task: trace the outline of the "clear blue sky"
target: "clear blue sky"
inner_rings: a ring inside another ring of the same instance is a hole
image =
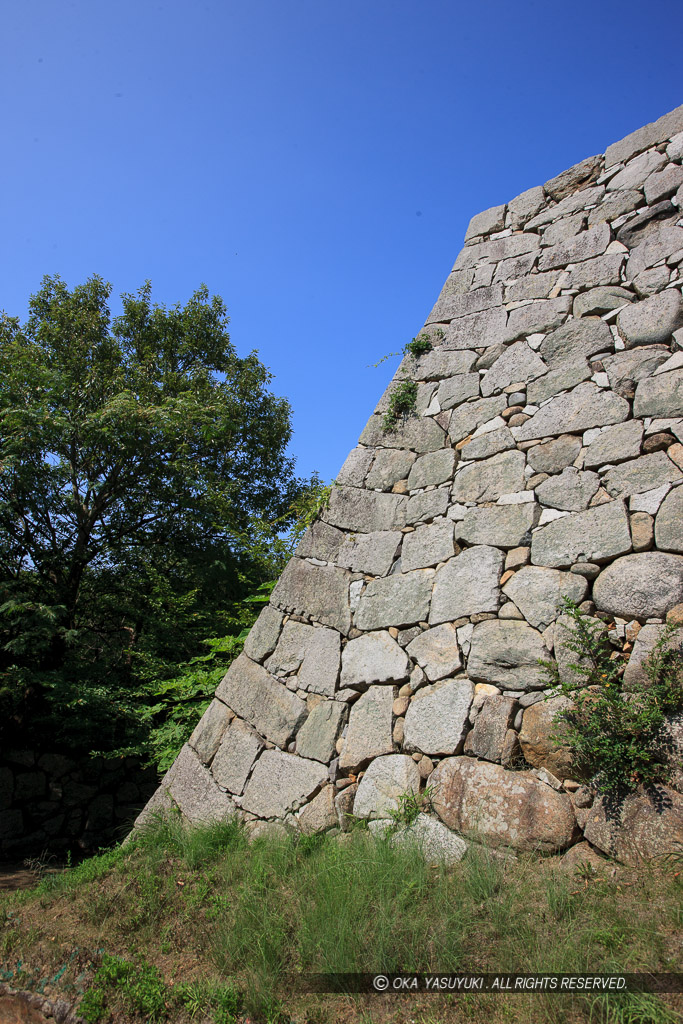
[[[184,302],[202,281],[225,299],[231,316],[231,337],[242,355],[255,348],[274,374],[272,389],[292,402],[294,431],[291,448],[302,476],[316,469],[328,480],[336,474],[398,362],[367,368],[384,354],[399,349],[420,329],[459,250],[470,216],[543,181],[683,102],[682,0],[576,0],[571,5],[527,0],[344,0],[184,0],[74,0],[6,0],[2,15],[3,211],[0,227],[0,308],[24,317],[27,301],[45,273],[58,273],[72,286],[96,272],[112,282],[115,293],[135,290],[149,277],[157,302]]]

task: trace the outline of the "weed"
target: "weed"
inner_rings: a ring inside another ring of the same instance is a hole
[[[382,420],[382,428],[386,433],[395,430],[400,418],[404,418],[414,411],[416,406],[418,388],[416,382],[408,380],[403,380],[396,385],[390,396],[388,408]]]
[[[55,870],[56,861],[56,857],[52,855],[45,849],[39,856],[26,858],[23,862],[23,866],[34,873],[38,880],[42,879],[50,872]],[[67,865],[70,866],[70,859]]]
[[[418,390],[416,382],[409,379],[400,379],[389,396],[389,405],[382,421],[383,432],[390,432],[396,429],[400,418],[404,418],[415,411]],[[419,357],[427,353],[433,349],[432,340],[428,334],[422,333],[406,344],[400,353],[396,352],[389,353],[372,366],[376,368],[384,361],[396,355],[409,356],[416,362]],[[440,340],[445,336],[442,328],[437,328],[434,332],[434,337]]]
[[[571,919],[573,906],[569,885],[569,879],[564,875],[556,871],[549,874],[546,883],[546,895],[549,909],[556,920]]]
[[[163,1019],[166,1014],[166,1004],[167,988],[158,968],[142,960],[135,964],[120,957],[104,953],[102,957],[101,964],[95,975],[92,988],[83,997],[86,1004],[84,1013],[81,1007],[81,1014],[92,1024],[100,1020],[107,1004],[107,993],[111,992],[119,995],[127,1008],[142,1014],[152,1023]]]
[[[217,1024],[232,1024],[240,1010],[242,1003],[242,997],[234,985],[213,983],[202,980],[195,980],[191,982],[178,984],[172,991],[173,1002],[187,1010],[192,1019],[201,1014],[205,1020],[207,1011],[211,1011],[212,1020]]]
[[[39,894],[46,896],[58,893],[80,890],[85,886],[102,878],[110,872],[114,866],[120,864],[126,857],[127,847],[115,847],[111,849],[102,851],[98,854],[83,861],[74,867],[70,867],[68,862],[64,871],[53,874],[47,874],[38,885],[37,890]]]
[[[371,364],[373,368],[377,368],[385,361],[396,356],[403,356],[410,355],[416,360],[422,355],[432,350],[433,347],[432,342],[428,334],[422,333],[406,344],[400,352],[393,352],[385,354],[376,364]],[[433,333],[439,342],[445,336],[444,332],[441,328],[437,328]]]
[[[463,881],[465,892],[475,902],[491,900],[502,889],[504,878],[504,863],[490,849],[482,845],[472,845],[464,862],[464,876]]]
[[[404,354],[410,354],[416,359],[432,350],[433,346],[430,337],[425,334],[421,334],[406,344],[403,350]],[[443,336],[443,330],[440,335]]]
[[[199,866],[213,863],[223,858],[228,850],[244,848],[248,841],[244,826],[238,821],[233,819],[223,822],[213,822],[190,826],[176,813],[168,816],[156,815],[147,823],[139,827],[132,842],[149,858],[159,860],[177,857],[191,870]]]
[[[591,881],[598,877],[596,869],[594,865],[587,861],[582,861],[577,864],[574,872],[576,876],[585,882]]]
[[[104,1018],[107,1006],[106,999],[106,995],[103,989],[99,987],[93,987],[84,994],[79,1005],[79,1015],[89,1024],[98,1024]]]
[[[415,822],[420,813],[427,811],[431,806],[432,790],[427,786],[422,793],[405,792],[399,795],[397,808],[388,810],[393,823],[390,833],[394,833],[403,827],[409,827]]]

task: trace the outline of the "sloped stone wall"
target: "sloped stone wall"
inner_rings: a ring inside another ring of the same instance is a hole
[[[190,821],[238,813],[250,822],[287,822],[305,830],[343,826],[345,813],[382,819],[401,794],[429,785],[435,814],[421,823],[429,834],[476,831],[493,843],[555,853],[587,837],[597,848],[623,856],[660,852],[683,838],[683,798],[678,788],[665,788],[655,817],[640,814],[647,793],[630,798],[620,825],[610,820],[599,800],[572,780],[570,753],[551,744],[552,719],[563,698],[546,699],[547,677],[538,661],[556,659],[562,674],[569,663],[559,609],[565,595],[605,621],[615,646],[632,652],[626,676],[635,677],[669,616],[680,621],[683,587],[683,111],[683,106],[544,184],[472,218],[462,249],[423,330],[434,347],[418,358],[407,354],[336,479],[329,506],[303,539],[212,704],[145,812],[174,803]],[[417,382],[416,410],[388,433],[383,422],[393,389],[404,379]]]

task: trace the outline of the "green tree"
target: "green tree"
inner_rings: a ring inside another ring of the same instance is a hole
[[[312,484],[297,480],[286,448],[291,432],[289,403],[269,393],[270,374],[254,353],[239,358],[227,334],[228,317],[222,300],[201,287],[186,304],[167,308],[152,302],[150,284],[122,297],[123,313],[113,319],[109,310],[110,285],[96,276],[70,291],[59,277],[46,278],[31,300],[26,324],[4,314],[0,319],[0,711],[0,723],[35,731],[51,725],[66,743],[104,748],[121,744],[139,725],[139,683],[172,674],[172,666],[198,655],[202,639],[238,631],[251,620],[242,599],[273,575],[273,543],[250,544],[253,523],[287,521],[294,500]]]

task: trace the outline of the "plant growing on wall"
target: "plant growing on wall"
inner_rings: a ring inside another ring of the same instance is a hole
[[[562,741],[573,748],[577,767],[599,792],[615,796],[635,790],[639,785],[667,781],[671,770],[666,758],[665,717],[683,707],[683,654],[680,648],[671,644],[673,629],[666,629],[645,665],[646,681],[634,683],[627,689],[623,685],[624,659],[614,652],[603,625],[589,620],[572,601],[565,600],[563,610],[572,622],[560,640],[577,658],[570,666],[572,679],[561,679],[555,663],[546,664],[553,686],[553,695],[559,693],[571,699],[572,705],[557,716],[564,726]]]
[[[400,419],[409,415],[415,410],[417,397],[417,382],[405,380],[396,385],[390,396],[388,408],[383,418],[382,427],[385,432],[390,432],[396,428]]]
[[[382,425],[384,432],[392,432],[397,426],[400,419],[406,417],[415,411],[418,390],[416,382],[411,380],[401,380],[394,388],[390,394],[388,408],[383,418]],[[401,353],[392,353],[384,357],[375,366],[394,355],[410,356],[415,363],[419,357],[427,353],[433,349],[432,340],[428,334],[422,333],[406,344]],[[433,335],[440,340],[444,335],[443,329],[437,328]]]

